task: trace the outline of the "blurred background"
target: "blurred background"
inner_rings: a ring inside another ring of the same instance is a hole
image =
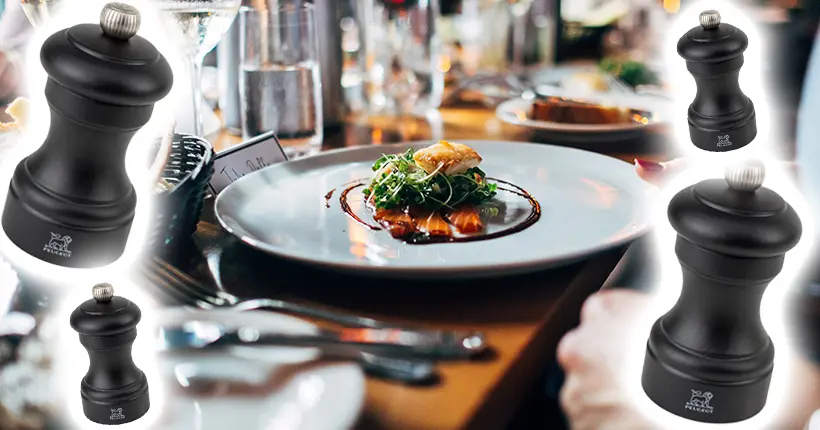
[[[664,56],[660,54],[671,21],[682,8],[687,6],[686,0],[439,0],[440,13],[436,15],[435,35],[441,47],[440,71],[445,83],[440,104],[432,101],[430,108],[476,101],[489,107],[522,93],[507,81],[501,84],[491,79],[512,70],[528,77],[529,83],[547,89],[535,96],[548,95],[550,87],[561,86],[575,92],[601,90],[612,82],[604,82],[610,74],[620,84],[645,92],[659,93],[674,83],[664,82],[660,73]],[[739,0],[734,3],[756,22],[770,43],[764,65],[772,100],[776,101],[773,112],[785,138],[783,148],[785,156],[793,156],[796,120],[806,71],[820,20],[820,0]],[[318,12],[328,7],[335,10],[328,13],[340,22],[342,96],[336,96],[345,103],[330,103],[325,87],[324,127],[331,130],[342,123],[349,112],[384,113],[374,108],[372,91],[365,87],[372,76],[373,49],[367,45],[374,42],[361,23],[369,18],[364,12],[374,0],[342,0],[330,2],[315,0]],[[228,43],[224,38],[219,48],[211,52],[205,61],[213,70],[206,70],[204,88],[210,88],[211,105],[221,107],[224,124],[239,133],[242,128],[238,105],[234,108],[224,94],[219,98],[216,66],[232,63]],[[324,44],[332,43],[335,27],[319,31],[320,52],[331,50]],[[323,57],[322,74],[329,74],[334,65]],[[268,4],[284,2],[280,0],[268,0]],[[604,74],[593,73],[595,67]],[[217,148],[223,143],[215,139]],[[406,0],[391,0],[400,4]]]

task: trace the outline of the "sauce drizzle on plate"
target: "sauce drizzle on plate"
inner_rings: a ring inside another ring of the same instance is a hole
[[[526,218],[519,222],[504,229],[491,233],[483,233],[461,236],[431,236],[420,232],[398,240],[410,244],[426,244],[460,242],[470,242],[494,239],[502,237],[522,231],[529,227],[539,220],[541,215],[541,205],[527,190],[509,182],[493,178],[486,178],[504,186],[498,186],[498,190],[517,195],[525,199],[530,205],[530,212]],[[352,209],[348,201],[348,194],[357,188],[365,186],[367,182],[358,182],[350,185],[341,192],[339,199],[341,208],[348,216],[359,224],[373,231],[383,230],[383,227],[369,223],[361,219]],[[329,199],[335,189],[332,189],[325,197]]]

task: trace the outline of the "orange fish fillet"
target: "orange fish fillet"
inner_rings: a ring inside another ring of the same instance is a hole
[[[450,237],[452,233],[448,224],[440,214],[436,212],[429,212],[421,211],[417,213],[414,213],[412,217],[416,230],[421,233],[424,233],[430,236],[443,237]]]
[[[409,215],[401,210],[393,209],[376,209],[374,219],[386,228],[394,238],[406,237],[415,231],[413,221]]]
[[[474,206],[462,206],[449,213],[447,216],[447,220],[455,227],[457,231],[463,234],[471,234],[478,233],[484,230],[484,225],[480,217],[479,212]]]

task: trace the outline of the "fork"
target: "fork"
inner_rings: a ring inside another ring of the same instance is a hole
[[[319,319],[352,328],[393,329],[424,343],[435,347],[439,358],[467,358],[481,353],[486,347],[486,341],[483,333],[439,330],[420,330],[408,329],[374,319],[344,314],[277,299],[259,298],[244,300],[222,290],[214,291],[204,286],[196,279],[156,257],[152,257],[146,264],[140,266],[142,273],[153,285],[155,291],[172,301],[189,305],[202,309],[228,308],[240,311],[261,310],[272,310]]]
[[[362,366],[365,372],[374,376],[409,384],[425,384],[436,380],[437,374],[432,361],[428,360],[399,358],[379,355],[364,350],[358,351],[351,349],[344,354],[330,352],[329,358],[351,358]],[[190,277],[158,259],[147,265],[139,265],[142,273],[151,282],[147,283],[151,290],[169,301],[187,305],[202,309],[225,308],[231,308],[230,304],[213,306],[209,301],[223,302],[218,300],[227,300],[231,302],[239,302],[235,297],[225,293],[228,298],[210,298],[206,294],[200,297],[205,300],[192,299],[185,295],[185,290],[177,289],[179,285],[183,285],[182,280],[174,278],[175,274],[184,275],[186,282],[190,282],[190,286],[205,289],[200,284]]]
[[[230,307],[240,311],[255,310],[275,310],[319,319],[350,327],[373,328],[394,328],[398,326],[368,318],[348,315],[337,312],[306,306],[293,302],[283,300],[263,298],[243,299],[222,290],[213,290],[203,285],[200,281],[162,260],[153,256],[147,263],[141,267],[144,276],[158,284],[163,286],[161,293],[173,301],[191,305],[202,309],[225,308]]]

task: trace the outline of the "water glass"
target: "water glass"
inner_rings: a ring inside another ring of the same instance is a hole
[[[449,66],[447,59],[442,55],[442,45],[435,29],[440,13],[438,0],[358,0],[359,21],[362,28],[360,33],[362,44],[360,64],[364,65],[363,90],[368,109],[372,113],[408,114],[426,116],[430,109],[437,109],[441,103],[444,87],[444,75]]]
[[[240,25],[242,53],[240,63],[240,99],[243,138],[247,139],[272,130],[276,132],[282,146],[289,158],[306,155],[318,152],[323,138],[322,87],[318,60],[319,56],[313,5],[309,3],[275,6],[270,9],[244,9],[240,11]]]

